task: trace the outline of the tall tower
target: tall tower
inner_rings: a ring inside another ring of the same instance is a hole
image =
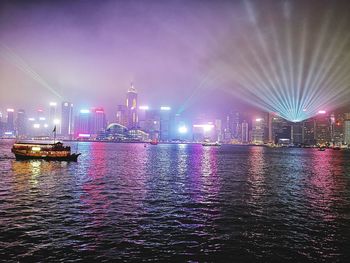
[[[241,130],[242,128],[241,135],[242,136],[241,141],[243,143],[248,143],[249,141],[249,128],[248,123],[244,120],[242,124],[241,125]]]
[[[97,108],[92,108],[91,111],[91,125],[90,130],[91,134],[92,134],[97,137],[97,136],[101,131],[105,130],[106,126],[106,116],[103,108],[101,107]]]
[[[21,109],[17,111],[17,135],[21,138],[26,136],[27,134],[27,118],[25,112],[25,110]]]
[[[62,104],[61,121],[60,119],[61,127],[61,133],[64,137],[69,138],[73,133],[73,104],[69,102],[63,102]]]
[[[14,109],[7,109],[7,131],[10,132],[14,132]]]
[[[50,102],[49,115],[49,122],[50,128],[54,123],[55,118],[56,120],[57,104],[56,102]]]
[[[126,102],[127,111],[128,117],[127,126],[129,129],[134,128],[136,128],[138,125],[137,105],[137,92],[132,83],[127,93]]]

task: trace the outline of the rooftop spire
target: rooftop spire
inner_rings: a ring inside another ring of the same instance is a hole
[[[136,89],[135,89],[133,84],[131,81],[130,89],[129,87],[128,92],[130,92],[137,93]]]

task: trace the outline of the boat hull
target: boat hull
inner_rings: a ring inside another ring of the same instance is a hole
[[[67,156],[44,156],[46,155],[38,156],[25,155],[18,153],[14,153],[16,158],[16,160],[36,160],[40,159],[50,161],[66,161],[77,162],[77,160],[80,154],[71,154]]]
[[[222,145],[218,143],[217,143],[203,143],[202,146],[217,146],[218,147]]]

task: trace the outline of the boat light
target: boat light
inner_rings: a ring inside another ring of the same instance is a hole
[[[32,149],[32,151],[38,152],[36,151],[41,151],[41,147],[33,146]]]

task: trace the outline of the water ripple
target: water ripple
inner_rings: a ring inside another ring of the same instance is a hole
[[[88,261],[182,261],[297,262],[346,262],[349,258],[350,234],[349,230],[350,214],[350,175],[349,153],[329,150],[322,152],[311,149],[272,149],[261,147],[226,146],[218,147],[203,147],[199,145],[162,145],[147,147],[136,144],[79,143],[79,150],[83,153],[78,163],[35,161],[15,162],[10,152],[11,142],[0,143],[0,162],[2,182],[0,186],[0,258],[7,262],[30,261],[40,262],[55,261],[71,262]]]

